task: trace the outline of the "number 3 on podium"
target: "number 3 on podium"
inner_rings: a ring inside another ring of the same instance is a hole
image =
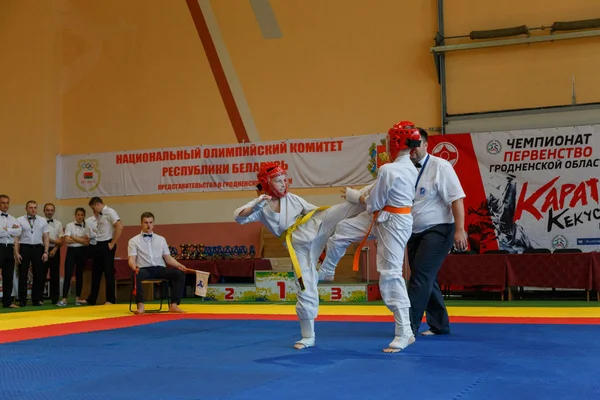
[[[337,287],[332,287],[331,290],[331,300],[334,301],[341,300],[342,298],[342,293],[341,288]]]

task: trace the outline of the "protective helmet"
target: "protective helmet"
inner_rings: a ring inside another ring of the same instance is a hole
[[[393,125],[388,132],[386,140],[387,151],[390,157],[390,161],[394,161],[401,150],[417,147],[421,146],[421,137],[418,128],[417,129],[412,121],[401,121]]]
[[[265,162],[261,163],[257,178],[262,189],[268,195],[280,198],[286,195],[288,191],[288,182],[287,175],[284,169],[274,162]],[[283,191],[279,190],[275,184],[274,186],[274,181],[280,181],[282,180],[285,184]]]

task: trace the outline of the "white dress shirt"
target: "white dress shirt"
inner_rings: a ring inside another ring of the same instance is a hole
[[[84,223],[80,224],[75,221],[71,221],[66,226],[64,236],[84,238],[86,236],[90,237],[90,230],[88,226]],[[83,247],[84,245],[80,243],[70,243],[66,246],[71,247]]]
[[[145,234],[142,232],[129,240],[128,245],[128,257],[135,256],[136,258],[136,265],[140,268],[154,267],[159,266],[166,267],[166,266],[163,256],[171,254],[165,238],[155,233],[149,234]]]
[[[105,205],[97,219],[98,233],[96,240],[98,242],[102,242],[112,240],[114,231],[114,224],[121,219],[120,218],[114,209],[113,209]]]
[[[98,229],[97,220],[95,216],[89,216],[85,221],[86,227],[87,227],[90,239],[90,245],[97,245],[96,240],[98,233]]]
[[[33,217],[30,219],[27,215],[17,218],[17,222],[21,227],[21,234],[19,238],[19,244],[36,245],[43,245],[43,233],[49,233],[50,228],[45,218],[42,218],[38,216]]]
[[[412,210],[413,220],[413,233],[420,233],[436,225],[441,224],[454,223],[454,218],[452,212],[452,202],[465,197],[465,194],[458,178],[451,164],[447,161],[441,158],[427,154],[421,162],[423,166],[419,172],[420,177],[417,183],[416,189],[415,200]]]
[[[52,240],[57,240],[60,238],[64,237],[63,226],[61,222],[56,219],[47,220],[49,227],[49,238]],[[50,248],[54,247],[55,245],[50,242]]]
[[[1,213],[0,218],[0,244],[14,244],[14,238],[20,236],[22,230],[20,226],[17,228],[13,228],[14,225],[18,225],[17,219],[11,215],[6,213]]]

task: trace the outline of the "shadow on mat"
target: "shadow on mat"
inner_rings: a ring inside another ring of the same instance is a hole
[[[253,361],[260,364],[271,364],[283,366],[296,367],[300,365],[315,366],[332,365],[341,361],[345,361],[354,359],[359,360],[387,360],[395,358],[403,353],[402,352],[390,354],[386,354],[382,352],[379,354],[368,353],[349,350],[326,350],[314,348],[297,351],[293,354],[282,356],[257,359]]]

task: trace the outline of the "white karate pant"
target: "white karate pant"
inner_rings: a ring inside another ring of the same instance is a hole
[[[327,242],[326,252],[326,256],[320,268],[319,275],[321,279],[325,277],[334,276],[336,267],[340,260],[344,255],[347,249],[350,244],[359,242],[364,238],[373,219],[373,215],[364,211],[356,216],[342,220],[337,226],[334,233]],[[370,239],[374,238],[372,233]],[[356,250],[361,252],[361,249]]]
[[[377,269],[380,274],[379,285],[382,297],[387,308],[394,313],[396,323],[395,328],[397,336],[407,336],[412,334],[409,315],[410,301],[408,295],[405,281],[403,277],[403,265],[405,248],[412,231],[412,214],[390,214],[382,211],[373,229],[374,234],[378,241],[377,250]]]
[[[298,289],[298,300],[296,304],[296,312],[299,319],[304,320],[314,320],[318,314],[319,301],[318,286],[318,274],[316,268],[317,262],[328,240],[335,230],[337,225],[343,220],[358,213],[362,206],[345,202],[333,206],[323,211],[316,212],[307,223],[299,226],[292,234],[292,245],[295,251],[303,277],[305,288],[304,293]]]

